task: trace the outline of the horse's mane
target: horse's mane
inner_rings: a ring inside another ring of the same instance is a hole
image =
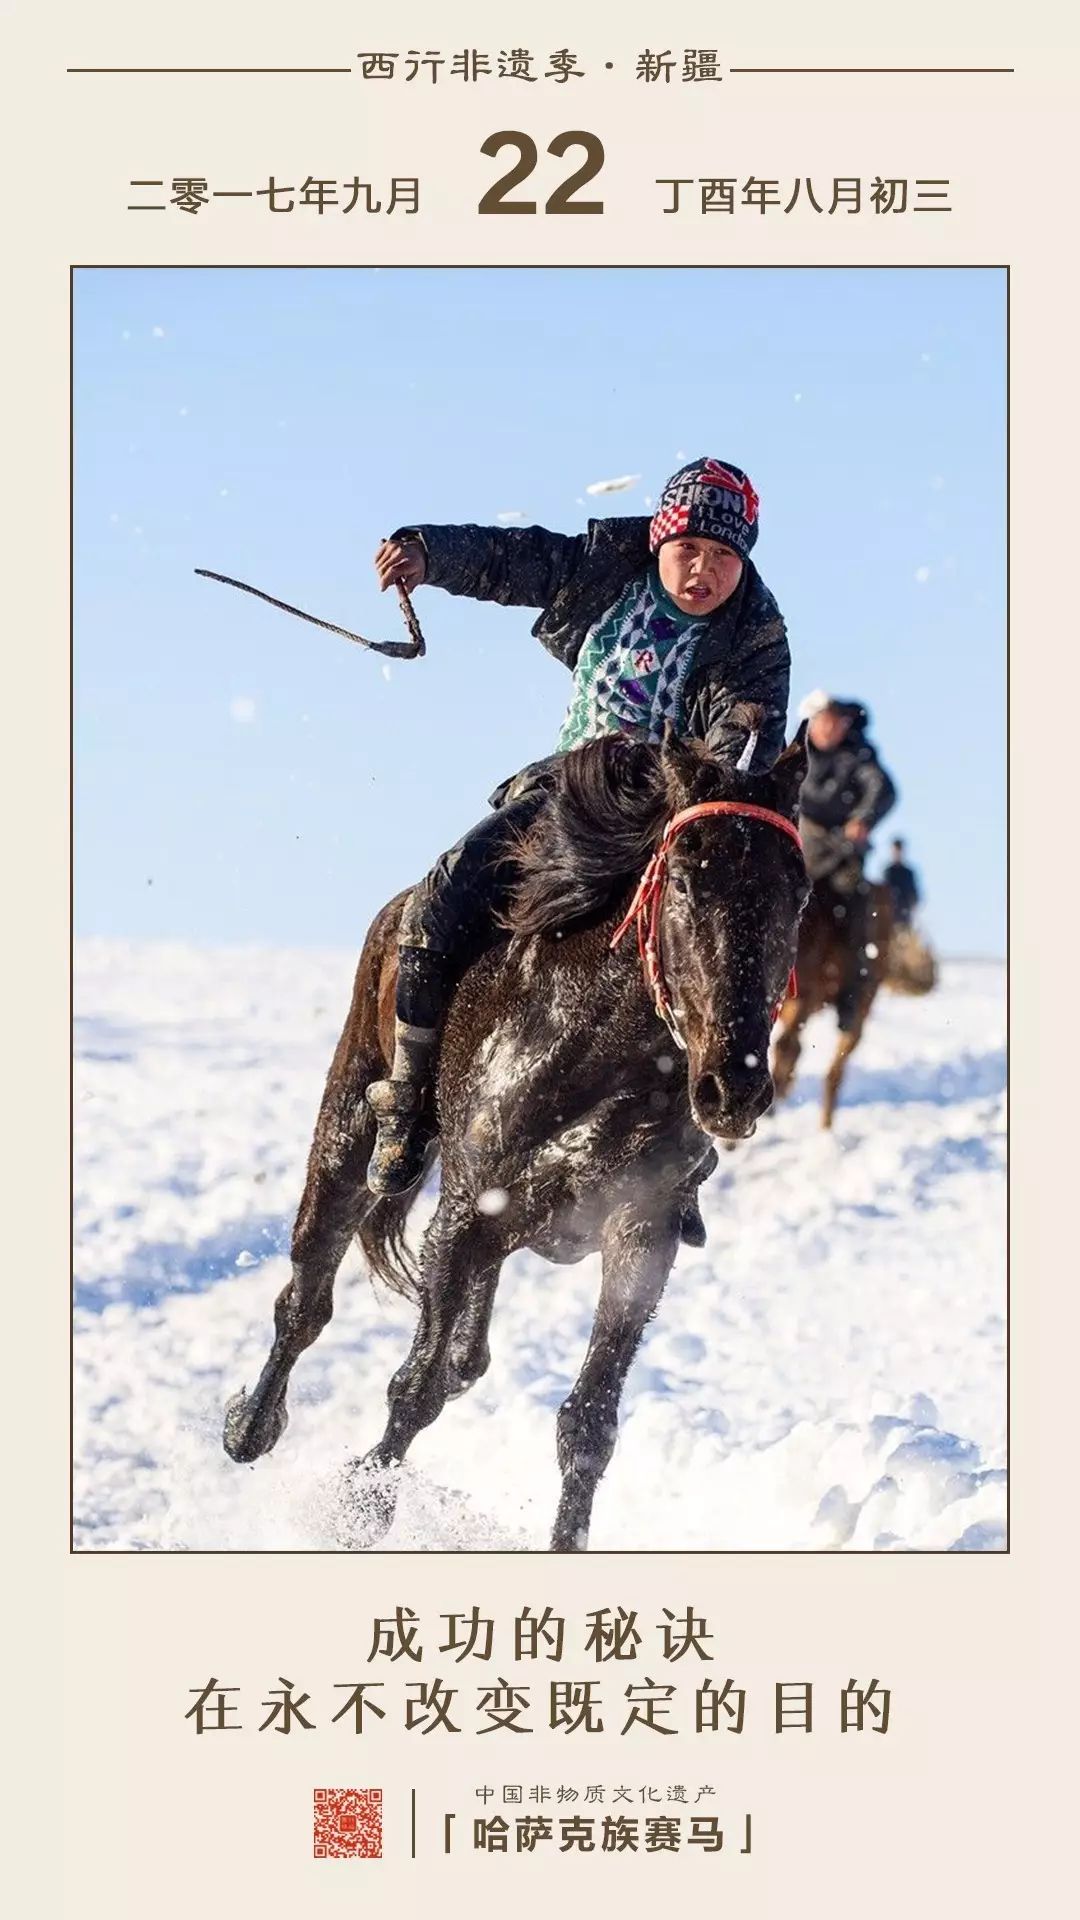
[[[518,938],[563,926],[599,911],[644,870],[670,809],[660,747],[613,734],[599,737],[567,753],[560,762],[555,787],[534,824],[523,833],[513,853],[519,875],[502,923]]]
[[[617,901],[630,882],[639,879],[673,811],[693,801],[760,796],[760,780],[715,758],[702,742],[669,737],[663,744],[634,740],[618,733],[602,735],[567,752],[559,761],[553,791],[532,825],[521,833],[511,853],[519,874],[500,924],[519,939],[596,915]],[[730,721],[756,735],[765,721],[765,709],[755,702],[741,702],[731,707]]]

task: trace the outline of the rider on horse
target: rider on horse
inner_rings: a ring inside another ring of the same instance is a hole
[[[434,1131],[434,1065],[443,1016],[462,951],[489,919],[514,878],[513,849],[551,790],[562,753],[609,731],[659,742],[667,729],[705,744],[716,758],[756,773],[768,770],[783,748],[791,660],[780,610],[749,558],[758,534],[759,499],[744,471],[706,457],[679,470],[665,485],[654,516],[591,520],[585,533],[570,537],[535,527],[516,529],[426,525],[400,529],[379,547],[375,562],[381,586],[435,584],[456,595],[542,609],[532,633],[574,673],[574,689],[554,755],[525,769],[492,796],[493,812],[452,848],[410,894],[401,918],[394,1053],[390,1076],[366,1091],[379,1128],[366,1179],[379,1195],[405,1192],[420,1178]],[[746,706],[761,710],[750,729]]]
[[[897,802],[897,788],[866,735],[869,711],[857,701],[843,700],[819,692],[809,696],[800,709],[809,720],[807,740],[809,767],[798,801],[804,854],[810,879],[830,892],[834,917],[842,923],[851,957],[850,977],[842,984],[837,1003],[838,1024],[844,1032],[853,1018],[869,922],[869,885],[863,869],[872,830]]]
[[[888,887],[892,898],[894,919],[896,927],[909,927],[920,900],[918,881],[914,871],[905,859],[905,841],[898,837],[891,842],[891,861],[884,871],[883,880]]]

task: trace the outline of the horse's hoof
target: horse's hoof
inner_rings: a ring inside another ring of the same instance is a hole
[[[459,1397],[470,1389],[486,1372],[490,1364],[490,1353],[486,1346],[479,1352],[474,1352],[468,1344],[464,1344],[460,1356],[454,1354],[453,1347],[444,1372],[447,1400]]]
[[[336,1531],[339,1545],[349,1551],[365,1550],[377,1545],[388,1533],[395,1517],[399,1486],[399,1468],[373,1464],[361,1459],[351,1463],[342,1476],[340,1510]]]
[[[226,1404],[223,1434],[223,1446],[229,1457],[241,1464],[248,1464],[271,1450],[282,1436],[288,1424],[288,1411],[283,1401],[259,1422],[249,1411],[246,1389],[242,1389]]]
[[[682,1213],[680,1228],[680,1236],[682,1243],[688,1247],[700,1249],[707,1245],[707,1231],[698,1204],[694,1201],[685,1206]]]

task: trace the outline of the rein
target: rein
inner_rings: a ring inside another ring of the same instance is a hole
[[[794,824],[778,812],[749,802],[715,801],[701,803],[677,812],[668,822],[660,842],[649,862],[635,892],[629,910],[610,940],[610,950],[616,947],[633,923],[637,923],[638,948],[645,980],[657,1012],[679,1048],[685,1052],[685,1042],[679,1033],[664,978],[660,942],[660,927],[670,851],[679,834],[689,825],[704,818],[722,815],[737,815],[760,820],[785,833],[802,850],[801,836]],[[797,995],[797,981],[794,966],[789,976],[787,996]],[[774,1011],[773,1018],[779,1013],[781,1002]]]

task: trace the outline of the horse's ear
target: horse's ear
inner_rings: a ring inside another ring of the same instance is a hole
[[[669,781],[677,793],[689,794],[702,767],[702,759],[695,749],[678,735],[669,721],[665,726],[661,755],[661,764]]]
[[[806,746],[807,723],[804,719],[792,740],[785,748],[771,770],[770,778],[774,783],[779,809],[793,818],[796,814],[800,791],[808,769],[808,756]]]

